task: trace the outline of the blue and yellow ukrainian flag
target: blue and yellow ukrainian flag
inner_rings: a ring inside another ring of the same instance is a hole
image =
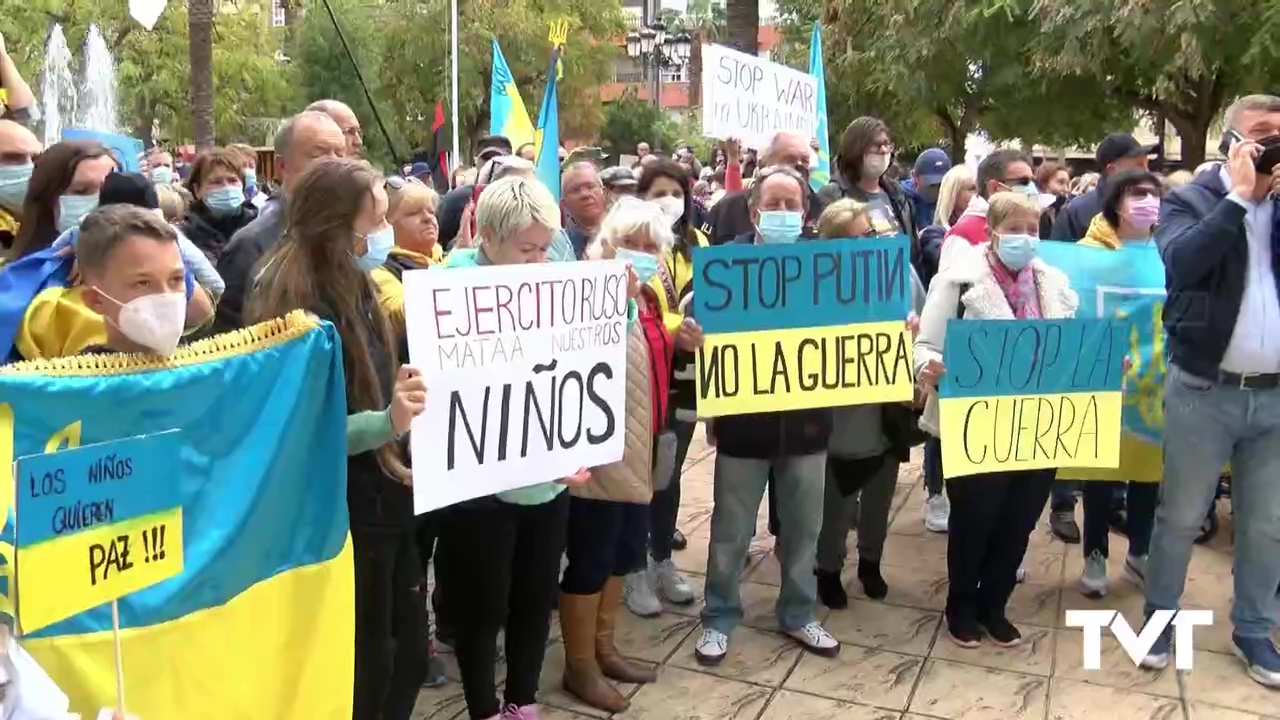
[[[345,392],[339,340],[333,327],[296,312],[287,317],[193,343],[166,360],[124,355],[81,356],[0,367],[0,506],[0,517],[10,517],[15,488],[11,462],[15,457],[177,429],[182,430],[181,461],[172,474],[182,503],[184,568],[181,574],[119,600],[126,694],[131,712],[148,719],[295,718],[350,718],[354,667],[354,581],[346,502]],[[90,716],[115,698],[110,607],[105,604],[25,636],[23,644],[71,699],[73,710]],[[13,562],[12,545],[0,545],[6,561]]]
[[[819,142],[818,159],[818,166],[810,171],[810,187],[815,191],[821,190],[830,180],[830,148],[825,83],[825,73],[822,49],[821,24],[815,21],[812,32],[809,72],[817,80],[816,133]]]
[[[536,176],[551,192],[558,204],[560,200],[560,167],[559,150],[560,142],[558,122],[558,69],[560,61],[558,48],[553,50],[551,67],[548,73],[548,80],[542,103],[538,122],[539,134],[539,143],[537,151],[535,172]]]
[[[493,58],[491,74],[490,121],[490,135],[503,135],[511,141],[513,148],[518,148],[527,143],[533,143],[535,139],[534,127],[518,90],[514,82],[514,78],[497,41],[491,40]]]

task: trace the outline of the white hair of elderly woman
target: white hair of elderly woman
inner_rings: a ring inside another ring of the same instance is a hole
[[[507,240],[517,233],[535,224],[545,227],[554,234],[561,230],[560,210],[551,193],[537,180],[519,175],[513,175],[501,179],[487,186],[481,193],[476,205],[475,214],[477,233],[483,238],[500,243]]]
[[[647,234],[659,247],[660,252],[667,252],[675,242],[670,218],[657,203],[624,195],[616,201],[602,222],[600,230],[586,251],[586,258],[593,259],[612,257],[614,250],[625,246],[625,238],[639,233]]]

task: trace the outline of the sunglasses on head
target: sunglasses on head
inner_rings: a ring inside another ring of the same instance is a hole
[[[394,191],[398,191],[403,189],[409,185],[425,185],[422,181],[416,177],[411,176],[406,178],[398,176],[390,176],[385,178],[385,187]]]

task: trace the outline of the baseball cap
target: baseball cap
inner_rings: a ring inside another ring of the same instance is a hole
[[[941,184],[944,176],[951,168],[951,160],[947,153],[939,148],[930,148],[923,151],[917,158],[914,165],[914,173],[919,177],[922,184],[927,185]]]
[[[489,135],[481,138],[477,144],[477,150],[476,157],[478,161],[483,162],[500,155],[508,155],[513,153],[513,147],[511,141],[504,136],[498,135]]]
[[[570,151],[561,163],[562,168],[578,162],[586,161],[599,164],[609,157],[600,147],[582,146]]]
[[[627,189],[634,189],[638,183],[634,173],[630,168],[620,167],[612,167],[601,172],[600,177],[602,184],[608,188]]]
[[[408,175],[416,177],[427,175],[431,173],[432,166],[425,162],[416,162],[411,165]]]
[[[139,173],[116,172],[106,176],[99,191],[99,205],[124,204],[154,210],[159,208],[158,196],[153,181]]]
[[[1106,136],[1099,144],[1096,150],[1096,159],[1099,165],[1104,167],[1120,159],[1150,155],[1155,151],[1156,145],[1142,145],[1129,133],[1114,133]]]

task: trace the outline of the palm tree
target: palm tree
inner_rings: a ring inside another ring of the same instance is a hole
[[[212,69],[212,31],[216,0],[188,0],[188,12],[190,91],[195,145],[198,150],[215,145],[214,95]]]
[[[754,56],[758,54],[759,8],[758,0],[726,0],[725,7],[725,14],[729,45],[740,51]]]
[[[691,35],[693,44],[689,62],[689,102],[691,107],[698,107],[701,103],[701,79],[702,75],[701,48],[704,43],[716,43],[722,41],[727,35],[726,19],[724,6],[711,0],[692,0],[688,3],[687,24],[687,32]]]

